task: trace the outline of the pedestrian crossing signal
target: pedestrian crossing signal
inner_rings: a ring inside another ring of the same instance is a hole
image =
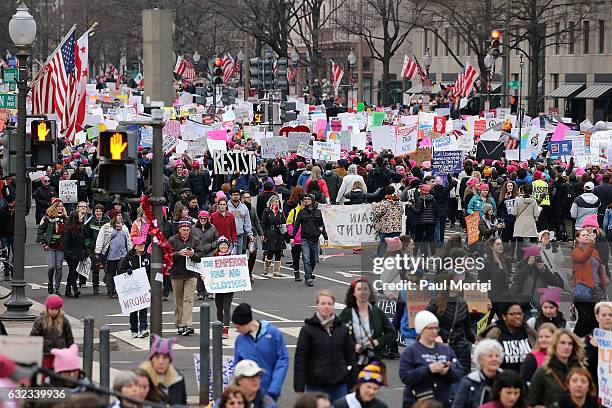
[[[32,143],[35,145],[46,144],[50,144],[54,143],[56,139],[56,135],[55,122],[50,120],[32,120],[30,131],[31,130]]]
[[[130,161],[136,159],[137,151],[137,144],[136,135],[131,132],[113,130],[109,131],[101,132],[99,137],[98,154],[98,158],[110,161]]]

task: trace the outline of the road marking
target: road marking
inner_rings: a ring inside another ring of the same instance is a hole
[[[251,308],[252,311],[262,315],[264,316],[271,317],[278,320],[282,322],[288,322],[291,320],[282,317],[253,308]],[[240,304],[232,301],[232,305],[237,306]]]
[[[322,279],[335,282],[341,284],[348,286],[350,286],[350,283],[335,279],[324,276],[315,272],[316,279]],[[281,266],[281,268],[293,271],[293,269],[285,266]],[[263,261],[259,260],[256,261],[263,264]],[[299,271],[303,274],[306,273],[302,270]]]

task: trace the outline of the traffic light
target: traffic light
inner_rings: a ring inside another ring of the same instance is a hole
[[[282,122],[288,122],[292,121],[297,120],[297,112],[295,112],[296,107],[296,103],[294,102],[287,102],[283,101],[282,103],[281,101],[280,108],[281,112],[280,114],[280,118]]]
[[[500,31],[496,29],[495,29],[491,31],[490,38],[490,45],[489,54],[495,58],[499,57],[501,53],[501,42],[502,36]]]
[[[222,90],[222,97],[221,99],[224,106],[226,106],[231,105],[235,103],[236,91],[236,89],[232,88],[226,88]]]
[[[222,66],[224,61],[220,58],[215,58],[214,62],[213,73],[213,84],[218,85],[222,84],[223,82],[223,70]]]
[[[55,121],[49,120],[32,120],[30,129],[31,139],[32,161],[35,166],[43,166],[52,165],[56,162],[57,156],[57,138]]]
[[[132,195],[137,193],[137,166],[135,163],[137,159],[137,135],[133,132],[117,130],[100,132],[98,147],[98,157],[101,161],[98,170],[99,185],[108,193],[115,194],[125,194]]]
[[[288,86],[287,77],[288,63],[286,58],[278,58],[276,62],[276,71],[274,75],[275,77],[276,83],[279,88],[284,89]]]
[[[262,62],[260,58],[250,58],[249,61],[250,85],[251,88],[259,89],[263,89],[262,86],[262,80],[261,76],[262,72],[261,62]]]
[[[262,62],[263,89],[273,89],[274,85],[274,73],[273,75],[274,68],[272,59],[267,59]]]

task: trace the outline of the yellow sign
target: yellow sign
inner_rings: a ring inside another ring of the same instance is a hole
[[[38,124],[37,131],[37,135],[39,142],[43,142],[47,140],[47,137],[50,131],[51,130],[47,128],[47,123],[43,121]]]
[[[121,155],[125,150],[127,146],[127,142],[123,142],[123,138],[121,133],[114,133],[110,140],[110,146],[111,158],[114,160],[121,160]]]
[[[490,309],[477,323],[477,334],[480,335],[488,328],[487,324],[489,317],[490,313]]]

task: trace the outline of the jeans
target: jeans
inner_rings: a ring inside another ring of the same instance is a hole
[[[243,249],[244,243],[245,234],[238,234],[237,236],[236,253],[237,255],[241,255],[243,253]]]
[[[304,267],[305,276],[305,280],[312,280],[315,267],[318,262],[319,250],[319,241],[313,241],[302,238],[301,245],[301,249]]]
[[[334,385],[312,385],[306,384],[305,388],[307,392],[322,392],[328,395],[330,401],[334,402],[341,398],[345,397],[348,392],[348,387],[346,383],[342,384]]]
[[[53,282],[55,291],[58,291],[61,283],[63,272],[64,251],[62,250],[49,249],[47,252],[48,276],[48,281]]]
[[[224,326],[229,326],[230,319],[231,315],[230,313],[231,309],[231,305],[233,298],[234,292],[230,292],[228,293],[215,293],[215,300],[216,312],[217,320],[221,321]]]
[[[108,295],[111,295],[115,293],[114,277],[118,274],[119,270],[118,268],[120,260],[107,260],[107,266],[105,274],[107,289]]]
[[[398,237],[400,236],[401,232],[380,233],[379,231],[379,239],[380,239],[376,254],[376,256],[380,258],[384,256],[386,252],[387,248],[387,244],[386,243],[385,238]]]
[[[435,242],[440,244],[445,242],[444,241],[446,222],[446,217],[436,217],[436,221],[434,235]]]
[[[136,333],[144,331],[148,328],[147,317],[147,313],[148,309],[145,308],[138,311],[132,312],[130,314],[130,329],[132,333]]]

